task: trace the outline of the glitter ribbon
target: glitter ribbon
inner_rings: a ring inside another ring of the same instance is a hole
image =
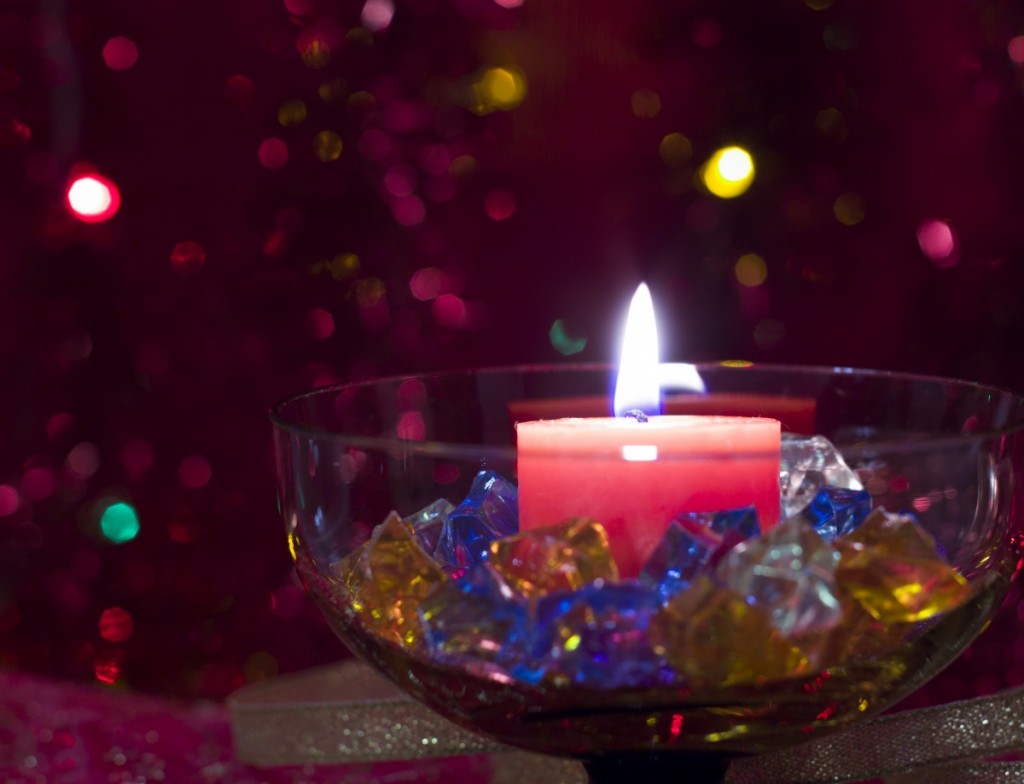
[[[430,756],[490,754],[494,761],[493,782],[531,780],[553,784],[583,784],[587,777],[578,763],[515,751],[465,731],[410,698],[364,664],[351,661],[249,686],[235,693],[228,702],[239,760],[257,765],[354,762],[372,760],[407,760]],[[1024,690],[1023,686],[991,696],[879,717],[792,749],[736,760],[729,768],[727,784],[840,784],[882,778],[889,784],[976,784],[1024,782],[1024,762],[988,762],[989,757],[1024,751]],[[525,769],[537,773],[523,779]]]

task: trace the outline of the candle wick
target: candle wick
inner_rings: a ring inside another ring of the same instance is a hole
[[[648,421],[648,417],[642,410],[638,409],[630,409],[623,414],[624,417],[630,417],[634,418],[639,422],[644,423]]]

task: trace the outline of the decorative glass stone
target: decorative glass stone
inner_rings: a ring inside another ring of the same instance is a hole
[[[817,533],[824,539],[830,542],[837,536],[849,534],[859,526],[871,512],[872,504],[870,495],[866,490],[849,489],[825,485],[817,492],[812,500],[799,514],[812,525]]]
[[[836,448],[823,436],[799,436],[783,433],[781,445],[780,481],[783,519],[793,516],[805,508],[815,496],[823,485],[863,491],[863,486],[855,473],[849,468]]]
[[[825,646],[814,636],[802,641],[783,636],[773,623],[769,609],[750,604],[742,594],[719,585],[709,575],[699,575],[688,589],[676,595],[651,622],[651,638],[657,652],[696,689],[756,683],[802,675],[817,668],[817,657],[811,659],[802,647],[805,642],[812,642],[817,650]]]
[[[468,571],[461,580],[449,582],[431,595],[420,605],[419,610],[430,651],[441,661],[481,660],[501,664],[520,661],[525,655],[527,648],[527,617],[525,600],[510,589],[488,563]]]
[[[468,495],[446,518],[434,554],[437,559],[456,567],[470,567],[483,563],[489,557],[489,544],[495,539],[513,534],[518,531],[518,492],[516,487],[493,471],[480,471],[475,478]]]
[[[970,591],[967,581],[943,558],[933,537],[909,514],[891,514],[882,509],[875,509],[857,530],[846,536],[837,538],[835,543],[842,555],[838,573],[839,582],[873,617],[885,623],[918,622],[953,609],[968,599]]]
[[[426,551],[430,554],[434,552],[443,529],[446,518],[455,508],[447,499],[438,499],[414,514],[404,518],[404,522],[410,525]]]
[[[627,686],[656,685],[663,670],[663,658],[654,651],[647,632],[651,620],[661,607],[656,592],[636,581],[629,580],[614,584],[596,584],[571,593],[551,594],[541,599],[537,605],[535,653],[546,676],[556,682],[583,684],[589,688],[609,689]]]
[[[378,636],[407,647],[417,647],[421,642],[422,629],[417,611],[428,595],[450,580],[444,570],[423,548],[409,526],[393,511],[385,521],[374,529],[370,539],[343,559],[339,569],[339,577],[347,588],[353,613],[367,629]]]
[[[842,612],[837,594],[836,571],[839,564],[839,553],[827,543],[801,517],[794,517],[773,528],[761,537],[738,545],[723,558],[716,571],[717,578],[724,586],[742,596],[746,602],[767,615],[773,628],[785,637],[824,632],[841,622]]]
[[[569,591],[584,587],[600,579],[611,581],[619,580],[618,570],[609,550],[607,532],[598,522],[581,518],[566,521],[557,525],[528,531],[491,542],[489,562],[509,585],[524,596],[533,597],[556,591]]]
[[[643,583],[655,587],[664,601],[686,588],[697,575],[714,567],[721,558],[736,545],[758,534],[760,530],[755,507],[745,507],[740,509],[711,513],[690,513],[681,515],[671,522],[663,538],[642,569],[639,578]]]

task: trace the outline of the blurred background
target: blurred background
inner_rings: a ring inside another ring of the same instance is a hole
[[[5,0],[0,15],[0,666],[180,697],[220,698],[240,686],[345,655],[293,577],[274,497],[267,408],[278,398],[313,386],[383,374],[522,362],[611,361],[628,299],[641,279],[652,285],[668,360],[743,359],[873,367],[957,376],[1024,390],[1024,5],[992,0],[633,0],[155,0]],[[1017,588],[989,633],[915,700],[952,699],[1024,682],[1024,608]]]

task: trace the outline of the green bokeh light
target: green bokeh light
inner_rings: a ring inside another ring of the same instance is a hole
[[[571,323],[564,319],[558,319],[553,324],[549,332],[550,341],[556,350],[565,355],[579,354],[585,348],[587,341],[586,336],[578,333]]]
[[[103,536],[109,541],[115,544],[121,544],[132,540],[138,535],[140,528],[138,517],[134,508],[129,504],[122,502],[116,502],[109,505],[104,511],[100,520],[100,526]]]

